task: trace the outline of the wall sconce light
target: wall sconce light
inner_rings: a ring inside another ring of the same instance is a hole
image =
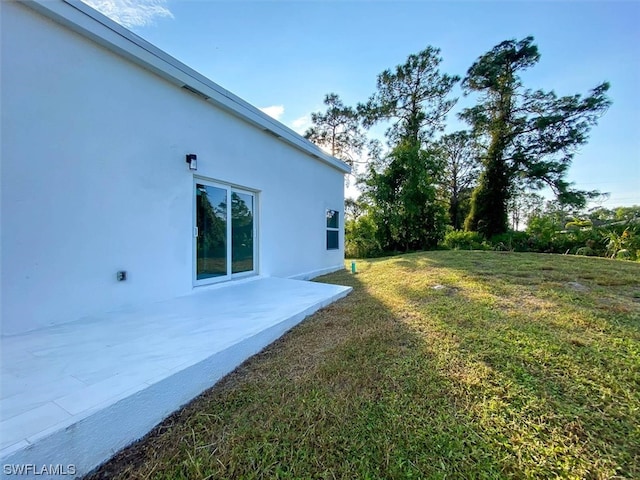
[[[187,154],[186,157],[186,161],[189,165],[189,169],[194,171],[197,170],[197,155],[195,154]]]

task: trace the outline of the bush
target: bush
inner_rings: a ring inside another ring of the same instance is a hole
[[[502,251],[511,251],[526,252],[531,250],[531,237],[525,232],[513,231],[502,234],[493,236],[488,243],[489,243],[493,250]]]
[[[638,256],[640,249],[640,235],[638,234],[636,226],[628,226],[623,228],[623,226],[619,226],[603,233],[606,244],[606,254],[612,258],[631,260],[635,260]]]
[[[626,249],[621,249],[615,254],[615,258],[617,259],[628,260],[632,259],[632,255],[630,251]]]
[[[597,255],[595,251],[591,248],[588,246],[584,246],[586,247],[581,247],[577,249],[575,254],[577,255],[588,256],[595,256]]]
[[[446,233],[443,242],[442,242],[444,246],[450,249],[477,250],[486,248],[483,243],[483,238],[478,232],[470,232],[458,230],[453,230]]]
[[[529,228],[526,233],[529,237],[528,244],[529,251],[545,253],[570,254],[586,254],[583,252],[588,251],[588,255],[604,255],[605,251],[605,247],[600,229],[591,227],[578,227],[572,226],[567,230],[545,230]],[[589,250],[580,250],[588,247]]]
[[[347,220],[345,224],[345,257],[350,258],[364,258],[378,256],[383,252],[376,235],[377,233],[377,228],[373,220],[367,215],[363,215],[355,220]]]

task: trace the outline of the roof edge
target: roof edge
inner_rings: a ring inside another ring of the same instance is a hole
[[[176,86],[194,90],[206,101],[224,110],[254,126],[275,136],[282,141],[299,150],[344,173],[351,173],[351,167],[342,161],[328,154],[311,142],[280,122],[274,119],[247,102],[114,21],[79,0],[23,0],[19,2],[29,7],[43,15],[92,40],[111,51],[158,75]]]

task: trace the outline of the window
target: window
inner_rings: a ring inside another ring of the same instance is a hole
[[[339,212],[334,210],[326,210],[326,225],[327,229],[326,236],[326,246],[327,250],[332,250],[339,249]]]

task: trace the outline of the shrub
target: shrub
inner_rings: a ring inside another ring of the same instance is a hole
[[[636,227],[626,227],[620,233],[620,226],[617,230],[613,229],[604,233],[604,238],[606,242],[606,247],[607,255],[613,258],[633,260],[637,258],[640,247],[640,236],[636,231]]]
[[[485,248],[483,244],[483,237],[477,232],[470,232],[458,230],[453,230],[446,233],[443,242],[442,242],[444,246],[450,249],[477,250]]]
[[[577,255],[588,256],[594,256],[597,254],[596,253],[593,249],[588,246],[584,246],[577,249],[575,254]]]
[[[531,250],[531,237],[526,232],[514,231],[513,231],[502,234],[493,236],[488,243],[493,250],[502,251],[512,251],[525,252]]]
[[[621,249],[615,254],[615,258],[617,259],[630,260],[632,256],[630,251],[626,249]]]

